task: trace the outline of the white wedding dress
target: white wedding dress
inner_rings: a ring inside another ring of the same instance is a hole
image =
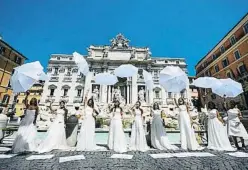
[[[231,146],[230,142],[228,137],[226,125],[225,127],[222,123],[222,122],[219,121],[217,115],[217,111],[218,110],[214,109],[210,111],[209,110],[208,127],[208,149],[216,150],[221,151],[235,151],[236,149]]]
[[[53,150],[58,149],[64,150],[69,148],[67,145],[65,129],[64,116],[65,111],[63,109],[59,109],[58,108],[56,117],[54,121],[49,128],[47,132],[47,135],[40,145],[38,146],[37,151],[38,152],[40,153],[49,152]]]
[[[127,152],[127,144],[125,136],[123,129],[123,127],[121,117],[121,112],[120,108],[117,108],[114,112],[113,118],[111,119],[109,132],[108,141],[108,146],[110,150],[114,150],[115,152],[124,153],[122,152]]]
[[[151,143],[154,148],[161,150],[176,150],[179,148],[174,145],[170,144],[170,142],[167,135],[165,130],[163,124],[161,116],[161,110],[154,110],[152,111],[153,115],[153,118],[151,126]]]
[[[93,116],[93,110],[91,107],[87,106],[86,107],[84,113],[85,113],[83,118],[85,119],[82,122],[82,123],[79,135],[78,134],[77,145],[77,150],[80,151],[92,151],[97,149],[97,147],[95,141],[95,120]]]
[[[142,117],[141,112],[139,109],[135,109],[135,118],[132,127],[131,135],[130,150],[139,151],[145,152],[146,151],[149,149],[147,143],[145,135],[145,131],[144,130]]]
[[[191,126],[190,117],[187,111],[187,107],[184,105],[180,105],[179,108],[180,112],[179,113],[179,120],[180,132],[181,144],[181,148],[187,150],[187,149],[192,150],[200,150],[205,149],[199,145],[196,139],[195,133],[193,127]]]
[[[239,114],[239,110],[235,108],[233,109],[228,110],[228,135],[231,136],[239,137],[243,137],[243,139],[248,140],[248,135],[246,130],[242,123],[241,124],[240,120],[238,116]]]
[[[13,153],[17,153],[29,151],[35,151],[36,147],[37,147],[36,144],[35,140],[37,132],[36,126],[33,123],[35,118],[35,114],[36,110],[26,110],[26,112],[25,116],[20,125],[17,132],[17,135],[12,146],[12,151]]]

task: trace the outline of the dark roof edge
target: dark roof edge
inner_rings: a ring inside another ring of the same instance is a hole
[[[29,59],[26,57],[21,53],[15,49],[10,45],[6,42],[4,40],[0,39],[1,42],[7,46],[20,55],[27,60]]]
[[[195,67],[203,60],[208,56],[208,54],[212,52],[215,47],[219,45],[222,40],[226,38],[225,37],[239,24],[247,15],[248,17],[248,12],[236,23],[238,24],[234,24],[236,25],[232,27],[224,36],[210,51],[197,63]]]

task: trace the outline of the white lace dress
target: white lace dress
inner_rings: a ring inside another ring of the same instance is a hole
[[[209,111],[208,117],[209,115],[208,122],[208,149],[216,150],[221,151],[235,151],[236,149],[231,146],[228,136],[227,132],[227,128],[218,120],[217,114],[217,110],[216,109],[212,109],[214,110]]]
[[[190,118],[190,117],[187,111],[187,107],[184,105],[180,105],[179,108],[179,118],[180,134],[181,144],[181,148],[187,150],[185,149],[194,150],[200,150],[205,149],[199,145],[196,139],[196,138],[194,130],[191,125]]]
[[[145,135],[145,133],[143,125],[143,121],[142,117],[141,112],[139,109],[135,109],[135,118],[133,122],[131,134],[130,150],[135,150],[144,152],[148,150],[149,149],[147,143]]]
[[[95,120],[93,116],[93,110],[91,107],[87,106],[86,107],[84,113],[85,113],[83,117],[84,119],[82,122],[82,123],[79,135],[78,134],[77,145],[77,150],[80,151],[92,151],[97,149],[95,141]]]
[[[57,112],[56,118],[55,119],[49,128],[47,132],[47,135],[40,145],[38,146],[37,151],[38,152],[40,153],[49,152],[56,149],[60,149],[62,150],[70,148],[67,145],[65,129],[64,116],[65,112],[63,109],[59,109],[55,112]]]
[[[108,141],[108,146],[110,150],[114,150],[115,152],[124,153],[122,152],[127,152],[127,144],[125,136],[123,129],[123,127],[121,117],[121,111],[118,107],[114,112],[113,118],[111,119],[109,132]]]
[[[151,126],[151,143],[154,148],[161,150],[176,150],[179,148],[174,145],[171,144],[169,140],[165,130],[163,124],[161,116],[161,110],[152,110],[153,118]]]
[[[35,140],[37,132],[36,126],[33,123],[35,118],[35,114],[36,110],[27,110],[25,116],[20,125],[17,132],[17,135],[12,146],[12,152],[15,153],[19,153],[29,151],[35,151],[35,150],[37,147]]]
[[[238,118],[239,112],[239,110],[237,109],[231,109],[227,111],[228,115],[228,135],[231,136],[242,137],[246,140],[248,140],[248,135],[246,130],[243,125],[240,121],[239,116]]]

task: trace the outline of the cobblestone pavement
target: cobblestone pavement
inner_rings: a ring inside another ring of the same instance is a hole
[[[52,154],[56,155],[53,158],[44,160],[37,160],[27,161],[26,158],[36,153],[31,153],[19,155],[6,159],[0,159],[0,170],[6,170],[11,169],[16,170],[55,169],[53,170],[62,169],[69,170],[80,169],[84,169],[88,170],[93,169],[106,170],[104,169],[133,170],[131,169],[140,170],[165,170],[169,169],[174,170],[182,170],[186,169],[199,170],[208,170],[212,169],[221,170],[239,170],[248,169],[248,158],[241,158],[235,157],[228,155],[223,152],[217,152],[208,150],[204,149],[206,150],[200,152],[206,152],[216,155],[211,157],[200,157],[170,158],[153,159],[149,154],[168,153],[172,153],[174,152],[153,150],[144,153],[140,152],[129,152],[125,154],[133,155],[133,159],[115,159],[109,158],[115,153],[110,151],[88,152],[81,152],[73,151],[65,152],[59,151],[55,151],[45,154]],[[78,155],[83,154],[86,158],[83,160],[72,161],[61,163],[59,163],[59,157]],[[180,150],[181,151],[175,151],[181,153],[186,151]],[[247,151],[244,152],[248,153]]]

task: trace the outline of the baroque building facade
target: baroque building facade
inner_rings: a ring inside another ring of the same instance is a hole
[[[91,45],[88,49],[88,54],[84,56],[89,64],[90,71],[87,76],[80,75],[72,55],[60,54],[52,54],[48,64],[47,73],[50,79],[45,82],[44,89],[41,99],[40,105],[44,105],[49,101],[53,100],[55,105],[59,105],[59,101],[63,100],[67,102],[67,107],[72,108],[75,103],[82,103],[83,100],[87,91],[89,91],[89,96],[93,96],[98,106],[102,108],[113,101],[114,98],[118,98],[123,105],[132,106],[136,101],[141,100],[143,105],[150,105],[154,102],[158,102],[163,106],[167,106],[174,103],[172,98],[176,95],[180,97],[180,94],[174,94],[166,92],[159,84],[159,73],[164,67],[172,65],[181,67],[187,74],[187,65],[184,58],[152,57],[151,50],[147,47],[134,47],[129,45],[129,40],[125,38],[122,34],[118,34],[115,38],[112,39],[110,45],[96,46]],[[126,63],[135,65],[139,70],[137,75],[127,79],[123,78],[119,78],[119,82],[113,86],[100,85],[95,83],[95,75],[99,73],[106,72],[113,73],[114,69],[123,64],[128,64]],[[142,74],[142,69],[146,70],[152,74],[155,87],[152,91],[147,91]],[[190,97],[187,91],[184,94],[186,98]]]
[[[196,68],[196,78],[200,77],[209,76],[223,79],[226,78],[230,78],[241,83],[243,87],[244,93],[235,98],[229,99],[227,100],[234,100],[239,103],[240,106],[244,106],[240,109],[246,109],[248,105],[248,70],[247,72],[248,66],[248,12],[223,38],[219,41],[213,49],[208,52],[206,56],[205,56],[197,63]],[[206,105],[210,101],[214,101],[217,105],[219,109],[223,109],[223,98],[220,97],[214,94],[208,89],[200,89],[199,92],[200,92],[201,100],[202,105]]]

